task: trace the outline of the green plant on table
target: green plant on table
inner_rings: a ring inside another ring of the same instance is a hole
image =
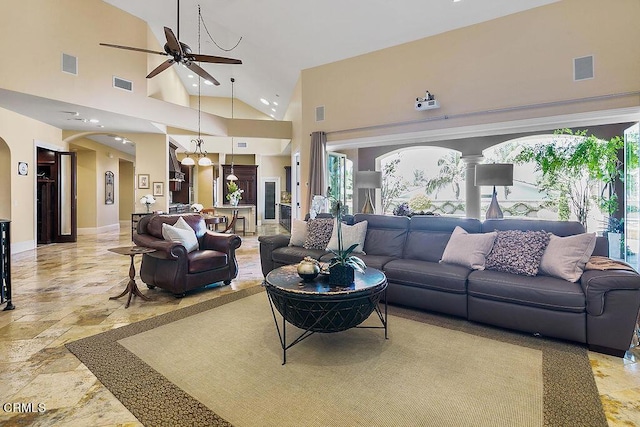
[[[341,224],[342,222],[342,207],[340,202],[335,202],[334,211],[336,219],[338,246],[338,251],[332,250],[331,251],[335,256],[331,258],[329,268],[338,265],[347,266],[352,268],[356,271],[363,273],[366,268],[366,265],[363,260],[358,257],[351,254],[358,245],[358,243],[352,244],[349,248],[345,249],[343,245],[342,230]]]

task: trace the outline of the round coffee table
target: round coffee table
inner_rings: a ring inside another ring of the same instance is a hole
[[[366,326],[366,328],[383,328],[387,339],[387,309],[386,298],[387,280],[383,272],[373,268],[367,268],[364,274],[356,273],[354,283],[345,287],[329,285],[327,276],[321,274],[312,281],[304,282],[297,273],[297,265],[289,265],[275,269],[268,273],[263,284],[266,289],[283,352],[283,366],[286,362],[286,350],[314,333],[334,333],[357,327],[375,311],[383,326]],[[287,322],[303,330],[302,334],[289,344],[286,343],[286,326]],[[380,308],[379,301],[384,294],[384,314]],[[276,310],[281,314],[283,327],[280,327]]]

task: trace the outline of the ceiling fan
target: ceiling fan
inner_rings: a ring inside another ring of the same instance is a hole
[[[178,3],[178,37],[176,37],[172,30],[168,27],[164,27],[166,42],[164,46],[164,52],[126,46],[103,43],[99,45],[115,48],[169,56],[168,60],[162,63],[148,74],[145,78],[152,78],[176,63],[184,64],[187,68],[215,85],[220,85],[220,83],[206,71],[194,62],[199,62],[229,64],[242,64],[241,60],[217,56],[194,54],[188,45],[179,41],[179,0]]]

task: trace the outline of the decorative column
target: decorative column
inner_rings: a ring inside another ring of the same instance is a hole
[[[480,194],[481,196],[480,187],[475,187],[475,166],[484,160],[484,155],[464,155],[460,158],[466,163],[465,184],[466,182],[465,193],[466,217],[480,219]]]

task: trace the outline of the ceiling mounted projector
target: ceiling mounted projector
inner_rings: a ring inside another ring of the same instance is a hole
[[[416,98],[415,105],[415,109],[419,111],[427,110],[432,109],[436,109],[440,107],[439,102],[435,99],[434,95],[427,91],[425,93],[425,97],[421,98],[420,97]]]

